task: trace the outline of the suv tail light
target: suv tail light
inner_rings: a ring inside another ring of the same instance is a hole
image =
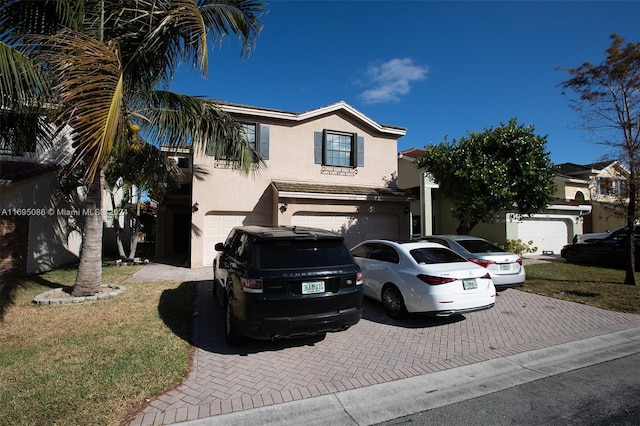
[[[437,285],[446,284],[455,281],[455,279],[454,278],[446,277],[440,277],[421,274],[420,273],[417,277],[417,278],[426,283],[430,285]]]
[[[356,285],[362,285],[364,281],[363,278],[363,276],[361,272],[358,272],[356,276]]]
[[[481,266],[486,268],[487,267],[491,264],[494,264],[497,263],[491,260],[478,259],[474,258],[469,258],[468,260]]]
[[[241,281],[243,289],[245,292],[254,293],[262,293],[263,291],[263,283],[262,279],[261,279],[242,278]]]

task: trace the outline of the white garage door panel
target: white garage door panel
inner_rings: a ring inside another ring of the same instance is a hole
[[[564,220],[540,220],[526,219],[518,225],[518,238],[526,244],[530,241],[533,241],[533,245],[539,249],[534,254],[540,254],[544,251],[552,251],[556,254],[559,254],[563,246],[569,243],[568,223]]]
[[[316,213],[296,213],[292,218],[292,225],[318,228],[332,231],[344,236],[346,245],[350,248],[358,243],[367,239],[398,239],[398,226],[397,217],[393,215],[377,214],[366,214],[340,215]]]
[[[213,260],[217,253],[214,248],[216,243],[225,241],[232,228],[236,226],[249,225],[268,225],[265,215],[251,213],[246,214],[207,214],[205,217],[204,242],[204,262],[205,266],[209,266],[213,265]]]

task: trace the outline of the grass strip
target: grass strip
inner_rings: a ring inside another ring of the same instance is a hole
[[[572,264],[561,262],[550,262],[552,263],[535,264],[526,266],[527,279],[524,286],[519,289],[528,292],[583,304],[613,311],[640,314],[640,285],[636,286],[624,285],[625,270],[613,269]],[[639,282],[640,282],[640,274],[636,274]]]

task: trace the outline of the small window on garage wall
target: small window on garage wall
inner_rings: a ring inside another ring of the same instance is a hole
[[[364,167],[364,137],[360,136],[355,133],[335,131],[326,129],[321,132],[314,132],[314,160],[315,164],[321,164],[325,166],[346,167]]]

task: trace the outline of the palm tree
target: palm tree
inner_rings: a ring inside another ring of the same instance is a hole
[[[105,169],[115,155],[143,138],[161,146],[189,147],[196,152],[210,151],[217,155],[237,159],[241,167],[248,171],[252,156],[241,127],[213,102],[168,91],[172,79],[181,63],[188,62],[206,75],[210,45],[235,33],[242,43],[241,55],[249,54],[263,26],[258,18],[265,10],[265,4],[254,0],[24,0],[7,0],[0,8],[0,41],[6,51],[17,52],[37,66],[27,69],[30,83],[43,71],[52,82],[52,101],[46,100],[48,106],[54,113],[55,129],[71,128],[77,167],[84,167],[84,181],[87,188],[85,212],[100,212]],[[78,296],[97,294],[101,289],[102,219],[99,214],[86,214],[79,269],[72,294]],[[16,78],[14,74],[4,72],[15,67],[16,61],[13,55],[1,55],[0,60],[0,88],[10,86]]]

